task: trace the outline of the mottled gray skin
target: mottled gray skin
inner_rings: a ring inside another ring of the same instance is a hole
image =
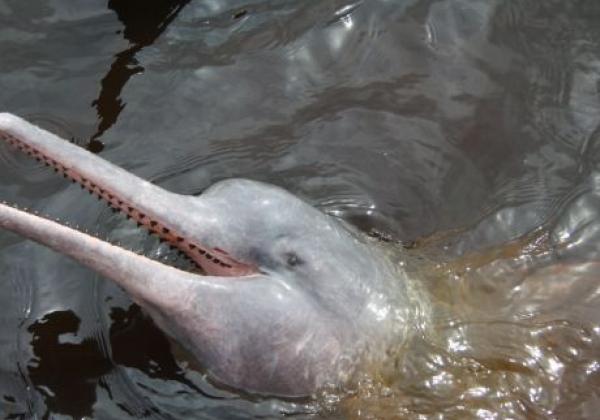
[[[182,196],[168,192],[11,114],[0,114],[0,139],[47,164],[66,177],[85,186],[150,229],[163,228],[161,235],[189,255],[209,275],[201,275],[176,269],[67,227],[0,203],[0,226],[41,243],[73,258],[117,283],[152,316],[159,326],[186,346],[199,360],[217,382],[251,392],[284,396],[307,396],[325,384],[340,384],[362,363],[382,359],[389,347],[402,341],[410,322],[407,285],[403,275],[378,247],[338,220],[322,213],[286,191],[274,186],[247,180],[228,180],[214,185],[200,197]],[[213,255],[208,261],[195,254],[200,249]]]

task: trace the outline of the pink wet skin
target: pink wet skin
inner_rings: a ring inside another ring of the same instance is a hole
[[[384,359],[389,347],[402,343],[412,322],[405,277],[383,251],[341,221],[324,214],[297,197],[276,186],[240,179],[223,181],[206,190],[200,197],[184,196],[166,191],[12,114],[0,113],[0,143],[31,156],[128,216],[187,255],[206,275],[179,270],[4,203],[0,205],[0,227],[40,243],[74,259],[123,287],[135,302],[141,305],[162,329],[184,345],[202,364],[215,382],[254,393],[291,397],[305,397],[326,384],[338,384],[350,377],[361,361]]]
[[[123,182],[131,181],[133,176],[104,161],[96,161],[93,168],[86,162],[93,161],[89,153],[54,136],[46,135],[40,140],[34,127],[25,127],[20,130],[0,132],[0,139],[16,149],[54,169],[56,173],[77,183],[100,199],[104,199],[111,207],[122,212],[144,227],[184,253],[207,274],[221,276],[242,276],[258,273],[257,267],[234,260],[224,251],[218,248],[211,248],[185,238],[169,220],[161,219],[161,214],[157,214],[149,200],[142,196],[123,192],[124,188],[111,182],[119,176]],[[133,180],[148,190],[157,188],[140,179]],[[60,153],[56,152],[57,141],[61,148]],[[159,194],[152,190],[149,194]],[[64,158],[69,153],[69,160]]]

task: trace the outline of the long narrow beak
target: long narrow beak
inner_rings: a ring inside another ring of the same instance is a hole
[[[155,296],[162,295],[168,300],[167,296],[174,290],[173,284],[163,279],[172,278],[181,281],[193,281],[194,277],[201,277],[190,273],[184,272],[98,239],[94,237],[41,217],[37,216],[2,203],[0,207],[0,227],[13,232],[47,246],[61,253],[69,256],[105,276],[113,279],[135,297],[141,300],[152,302]],[[164,280],[157,282],[151,280],[158,276]]]
[[[206,220],[210,219],[212,209],[203,207],[196,201],[192,203],[190,198],[169,192],[126,171],[95,155],[25,121],[19,117],[6,113],[0,113],[0,140],[54,169],[54,171],[104,200],[113,208],[122,212],[150,231],[177,248],[186,255],[207,274],[219,276],[241,276],[254,274],[259,272],[254,265],[238,261],[219,248],[209,248],[196,239],[196,235],[191,235],[190,228],[185,225],[190,214],[206,214]]]
[[[232,281],[255,277],[228,278],[199,275],[172,267],[122,248],[58,223],[10,206],[0,202],[0,227],[35,241],[72,258],[115,282],[126,290],[133,299],[141,305],[155,307],[165,311],[181,313],[193,309],[196,303],[194,299],[199,295],[193,291],[203,289],[203,295],[209,295],[212,290],[230,287]]]

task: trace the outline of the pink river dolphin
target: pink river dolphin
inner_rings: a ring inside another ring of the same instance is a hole
[[[71,258],[118,284],[151,316],[158,326],[193,353],[214,382],[254,393],[290,397],[310,395],[325,385],[337,385],[347,381],[360,366],[384,358],[389,349],[405,339],[412,320],[410,289],[405,275],[386,250],[342,221],[325,214],[280,187],[248,180],[235,179],[219,182],[197,197],[175,194],[142,179],[79,147],[12,114],[0,113],[0,141],[47,165],[60,175],[88,190],[188,256],[198,269],[190,271],[181,270],[5,203],[0,204],[0,227],[35,241]]]

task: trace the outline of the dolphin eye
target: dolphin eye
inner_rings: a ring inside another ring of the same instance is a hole
[[[296,253],[292,252],[288,252],[284,254],[284,255],[286,262],[289,267],[296,267],[304,264],[304,262]]]

